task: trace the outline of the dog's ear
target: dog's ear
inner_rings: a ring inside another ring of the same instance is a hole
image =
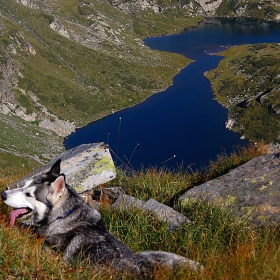
[[[53,165],[48,173],[57,177],[57,175],[58,177],[60,173],[60,169],[61,159],[60,159],[56,161]]]
[[[51,183],[47,197],[48,201],[52,203],[54,205],[57,200],[63,195],[66,185],[65,180],[65,176],[64,174],[60,174],[56,179],[55,181]]]

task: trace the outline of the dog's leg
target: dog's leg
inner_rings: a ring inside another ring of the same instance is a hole
[[[63,259],[64,261],[69,263],[70,262],[76,257],[83,247],[84,243],[84,237],[79,235],[73,237],[67,246],[65,250],[63,255]]]

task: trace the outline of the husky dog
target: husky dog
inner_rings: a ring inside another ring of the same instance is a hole
[[[58,160],[51,168],[49,172],[35,176],[33,179],[26,181],[25,185],[21,188],[4,191],[1,196],[4,203],[14,208],[10,214],[10,226],[14,226],[16,218],[20,216],[33,215],[34,222],[37,226],[39,235],[45,238],[45,243],[52,248],[58,250],[63,251],[63,257],[64,261],[69,262],[73,261],[77,256],[82,256],[83,259],[89,260],[92,265],[104,264],[109,265],[121,271],[128,271],[140,275],[146,275],[152,273],[156,267],[162,267],[170,269],[180,266],[194,270],[203,270],[202,266],[193,261],[178,255],[171,253],[159,251],[150,251],[135,253],[121,242],[104,227],[100,213],[95,209],[86,204],[82,199],[65,181],[65,175],[60,173],[60,166],[61,160]]]

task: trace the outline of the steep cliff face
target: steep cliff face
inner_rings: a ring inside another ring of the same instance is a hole
[[[19,73],[18,64],[11,57],[6,51],[2,51],[2,60],[1,58],[2,63],[0,66],[1,79],[0,80],[0,99],[2,104],[4,103],[9,104],[13,108],[18,104],[16,100],[12,91],[12,87],[16,85],[17,85],[18,81],[17,77]]]
[[[204,14],[208,16],[213,16],[217,14],[217,10],[223,1],[223,0],[210,1],[206,0],[195,0],[195,1],[201,8]]]

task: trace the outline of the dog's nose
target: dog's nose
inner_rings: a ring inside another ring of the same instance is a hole
[[[1,195],[2,200],[5,201],[7,199],[7,195],[6,192],[2,192]]]

